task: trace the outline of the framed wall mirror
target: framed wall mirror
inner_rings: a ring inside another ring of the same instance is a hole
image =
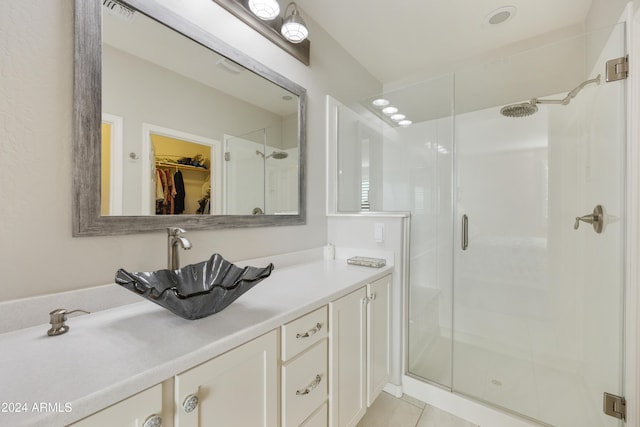
[[[305,224],[306,90],[214,37],[154,0],[90,0],[76,1],[73,168],[73,236],[125,234],[161,230],[171,226],[199,229],[292,225]]]

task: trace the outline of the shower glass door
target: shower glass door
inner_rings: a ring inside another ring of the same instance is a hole
[[[455,161],[455,216],[452,390],[459,393],[552,426],[611,427],[620,425],[620,421],[603,413],[603,392],[622,394],[625,176],[625,80],[605,83],[605,61],[625,55],[624,26],[620,25],[456,73]],[[578,85],[601,74],[600,84],[588,84],[567,104],[537,104],[537,112],[525,117],[504,117],[499,110],[507,104],[528,102],[531,98],[562,99]],[[604,208],[604,230],[599,234],[591,224],[575,218],[590,219],[597,204]],[[556,67],[540,67],[541,58],[557,58]],[[468,218],[464,239],[463,214]]]
[[[264,157],[265,145],[264,129],[240,136],[225,136],[225,214],[232,215],[242,215],[261,214],[265,212],[265,193],[264,189],[265,173],[265,166]]]

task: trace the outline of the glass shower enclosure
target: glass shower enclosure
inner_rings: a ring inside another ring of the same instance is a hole
[[[277,148],[274,142],[283,139],[275,128],[264,128],[238,136],[225,136],[225,159],[224,166],[225,186],[223,206],[225,214],[240,215],[281,214],[296,213],[298,208],[298,148]]]
[[[407,374],[487,405],[545,425],[593,427],[622,425],[620,420],[603,413],[603,393],[623,394],[623,319],[625,247],[625,169],[626,159],[625,80],[606,82],[606,61],[626,55],[624,23],[618,25],[471,67],[446,76],[382,94],[384,98],[414,114],[411,127],[385,126],[381,148],[381,211],[411,211],[411,226],[405,362]],[[517,117],[513,117],[505,107],[519,103]],[[346,112],[338,116],[353,127]]]
[[[536,56],[562,54],[567,63],[560,66],[575,68],[575,75],[550,92],[532,93],[523,99],[564,99],[567,93],[587,80],[599,79],[599,83],[588,84],[566,104],[537,104],[538,111],[529,117],[504,117],[497,106],[456,115],[456,218],[460,223],[455,232],[453,283],[454,302],[453,321],[454,326],[452,388],[458,392],[551,425],[564,426],[616,426],[619,421],[602,413],[603,392],[622,395],[624,230],[625,150],[626,144],[624,81],[605,83],[606,60],[624,56],[624,28],[619,26],[511,57],[509,73],[472,69],[456,74],[457,87],[481,88],[497,77],[508,85],[511,74],[549,81],[560,80],[554,70],[527,74],[527,68],[517,69],[517,65],[531,63]],[[463,89],[456,92],[456,105],[462,105],[475,96]],[[487,89],[479,96],[492,96]]]

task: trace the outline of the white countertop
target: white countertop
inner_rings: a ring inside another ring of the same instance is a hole
[[[317,261],[276,269],[265,279],[221,312],[206,318],[192,321],[183,319],[146,300],[69,319],[70,332],[53,338],[46,336],[47,324],[0,334],[0,426],[62,426],[74,422],[195,366],[315,309],[391,272],[392,264],[379,269],[348,265],[344,260]],[[34,405],[39,408],[42,402],[50,408],[42,412],[34,411]],[[15,404],[26,407],[26,412],[15,413]]]

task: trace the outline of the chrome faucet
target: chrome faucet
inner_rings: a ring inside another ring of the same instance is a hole
[[[186,230],[180,228],[174,227],[170,227],[167,229],[168,235],[168,269],[173,270],[179,269],[180,267],[178,251],[178,246],[180,246],[184,249],[187,250],[191,249],[191,244],[189,240],[184,237],[179,235],[186,232]]]

